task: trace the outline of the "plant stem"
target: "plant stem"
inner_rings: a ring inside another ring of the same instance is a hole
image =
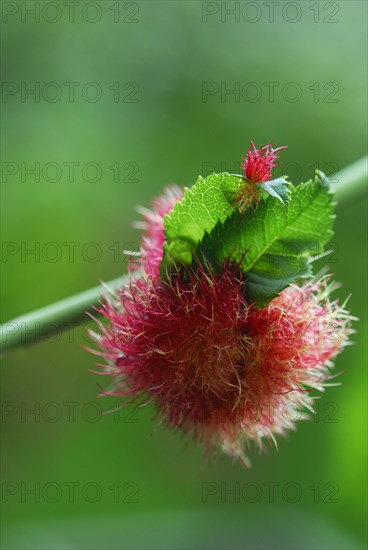
[[[337,201],[342,201],[354,196],[358,192],[362,191],[367,186],[368,168],[368,155],[351,164],[337,173],[333,178],[331,184],[331,189],[336,195]]]
[[[14,319],[0,326],[0,337],[2,354],[13,349],[38,343],[46,339],[52,339],[55,334],[59,334],[65,330],[74,327],[87,320],[86,311],[93,311],[93,306],[97,306],[103,291],[103,286],[100,285],[37,310]],[[105,285],[108,289],[116,290],[127,284],[129,280],[127,275],[111,281]]]
[[[38,343],[45,339],[51,339],[54,334],[81,323],[86,320],[86,312],[91,311],[93,306],[98,306],[103,289],[101,285],[88,290],[17,318],[0,326],[0,341],[3,352],[28,345]],[[334,177],[331,183],[331,188],[336,194],[337,200],[344,200],[363,190],[367,182],[367,175],[368,157],[364,157],[340,171]],[[105,286],[114,290],[120,288],[128,283],[128,276],[124,276],[108,282]]]

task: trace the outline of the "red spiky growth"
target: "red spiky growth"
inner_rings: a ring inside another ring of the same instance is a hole
[[[273,168],[279,165],[275,162],[279,157],[279,152],[287,148],[287,145],[274,149],[271,144],[265,146],[258,149],[251,140],[250,148],[247,152],[247,157],[243,159],[243,163],[241,167],[244,173],[244,178],[246,179],[235,199],[240,205],[243,208],[258,204],[260,196],[259,191],[256,184],[271,180]]]
[[[133,270],[137,267],[144,272],[150,278],[159,276],[160,264],[163,256],[164,234],[164,229],[163,222],[165,214],[169,213],[177,201],[181,199],[183,195],[183,191],[178,185],[172,185],[165,188],[162,195],[153,200],[152,205],[152,210],[145,208],[139,208],[138,211],[143,215],[144,221],[136,224],[136,226],[144,230],[140,250],[140,261],[138,266],[133,265]]]
[[[108,359],[114,366],[107,369],[114,379],[113,395],[133,395],[133,400],[154,401],[165,422],[170,426],[184,429],[208,447],[217,444],[230,454],[244,458],[244,449],[251,438],[261,445],[261,438],[281,434],[294,426],[295,409],[311,408],[313,400],[309,393],[311,387],[322,391],[324,383],[330,376],[331,361],[341,349],[351,331],[347,312],[336,303],[328,301],[329,288],[326,279],[307,284],[302,288],[292,286],[283,291],[269,306],[260,310],[244,301],[245,283],[238,277],[236,267],[225,265],[221,274],[199,271],[190,273],[185,283],[177,276],[168,283],[158,281],[137,281],[117,296],[114,302],[108,302],[101,311],[109,321],[100,342]]]
[[[167,283],[152,275],[163,252],[153,245],[162,241],[163,229],[156,209],[157,219],[145,213],[147,225],[152,221],[157,225],[148,227],[142,249],[144,258],[143,277],[136,280],[133,276],[130,286],[108,299],[100,311],[108,321],[99,339],[103,354],[108,361],[105,372],[113,378],[113,390],[105,393],[117,396],[130,396],[131,401],[141,403],[154,401],[166,424],[190,433],[208,449],[219,445],[229,454],[238,457],[247,465],[245,452],[251,439],[261,446],[263,438],[271,439],[295,427],[295,416],[301,418],[303,408],[312,409],[313,400],[310,389],[322,390],[330,375],[332,361],[342,348],[351,332],[349,315],[336,301],[330,302],[328,297],[331,288],[326,277],[301,287],[290,286],[265,308],[258,309],[245,301],[246,281],[242,279],[236,266],[225,264],[220,274],[198,267],[195,271],[189,270],[180,276],[174,274]],[[169,204],[167,191],[163,202],[154,204]],[[160,212],[167,211],[163,205]]]
[[[247,157],[243,159],[242,169],[245,177],[249,182],[258,183],[269,181],[272,176],[272,171],[275,166],[279,166],[275,162],[279,157],[279,152],[287,148],[287,146],[283,146],[275,149],[269,144],[259,149],[258,150],[251,140],[250,147],[247,153]]]

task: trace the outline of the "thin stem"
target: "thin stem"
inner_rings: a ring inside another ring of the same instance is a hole
[[[6,323],[0,327],[0,340],[3,353],[13,349],[40,342],[44,339],[49,338],[54,334],[81,323],[86,320],[86,312],[91,311],[93,306],[98,305],[103,289],[102,285],[96,287],[20,317]],[[344,200],[359,192],[365,187],[367,180],[367,173],[368,157],[364,157],[337,173],[331,182],[331,186],[338,200]],[[128,275],[109,282],[105,286],[114,290],[128,284]]]
[[[103,286],[100,285],[37,310],[14,319],[0,326],[0,334],[1,348],[3,353],[16,348],[38,343],[46,339],[51,339],[65,330],[70,329],[82,323],[87,320],[86,311],[93,311],[93,306],[97,306],[103,292]],[[128,276],[123,276],[109,282],[104,285],[107,289],[116,290],[122,287],[129,282]]]
[[[332,179],[331,184],[331,188],[335,193],[338,201],[346,199],[353,196],[358,192],[362,191],[367,186],[368,160],[368,155],[351,164],[337,173]]]

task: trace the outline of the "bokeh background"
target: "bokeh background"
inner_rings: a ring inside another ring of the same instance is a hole
[[[199,174],[228,170],[234,173],[250,141],[290,146],[282,155],[284,166],[277,168],[296,183],[311,176],[316,166],[331,174],[366,154],[366,38],[367,6],[365,2],[229,2],[166,1],[106,2],[76,2],[73,9],[64,2],[2,2],[2,137],[2,235],[3,241],[2,322],[126,273],[127,263],[121,250],[137,248],[139,234],[132,226],[136,205],[146,205],[169,182],[190,186]],[[96,359],[81,347],[90,344],[84,327],[74,328],[38,346],[17,351],[3,359],[2,547],[7,549],[158,548],[357,549],[366,548],[366,324],[365,195],[359,192],[339,203],[332,256],[324,261],[343,285],[336,293],[342,300],[351,293],[350,308],[357,317],[355,343],[338,358],[336,369],[343,372],[341,386],[329,388],[319,401],[316,420],[300,423],[297,431],[265,455],[251,452],[252,469],[246,470],[225,456],[208,465],[199,449],[180,435],[159,428],[152,408],[101,415],[118,404],[115,400],[97,397],[102,378],[88,372]]]

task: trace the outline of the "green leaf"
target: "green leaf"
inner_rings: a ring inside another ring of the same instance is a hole
[[[291,190],[291,185],[283,176],[274,180],[268,181],[258,184],[257,183],[257,187],[264,190],[270,195],[278,199],[282,204],[286,204],[290,198]]]
[[[332,237],[333,214],[334,206],[333,197],[325,183],[317,179],[291,189],[288,210],[277,200],[262,201],[254,212],[249,211],[244,214],[235,213],[223,223],[219,222],[211,233],[207,233],[197,249],[197,256],[201,262],[205,259],[214,265],[222,264],[226,259],[238,263],[247,276],[247,285],[248,299],[262,307],[274,298],[287,286],[298,278],[308,276],[311,272],[311,257],[323,252],[323,247]]]
[[[176,204],[169,214],[165,215],[164,222],[165,238],[164,255],[161,267],[161,273],[164,277],[165,271],[174,265],[183,263],[188,265],[192,264],[192,255],[205,233],[211,231],[219,221],[222,222],[235,211],[234,197],[243,183],[243,179],[226,173],[212,174],[204,179],[200,176],[194,186],[190,189],[186,189],[183,199]]]

